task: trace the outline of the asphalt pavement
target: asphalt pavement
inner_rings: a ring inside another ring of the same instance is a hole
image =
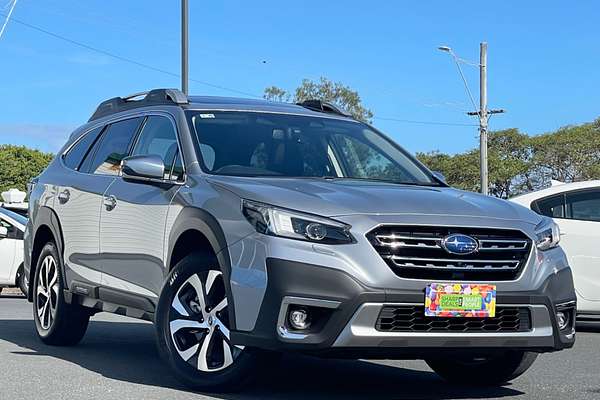
[[[450,385],[441,380],[422,361],[387,361],[383,362],[324,360],[294,355],[284,357],[268,376],[264,376],[243,393],[210,395],[190,392],[180,385],[161,362],[156,351],[154,329],[150,323],[102,313],[93,318],[84,340],[77,347],[65,348],[50,347],[40,343],[35,334],[30,303],[18,296],[0,296],[0,400],[25,399],[86,399],[144,400],[159,399],[171,400],[184,399],[311,399],[481,399],[487,398],[522,399],[600,399],[600,327],[592,326],[579,327],[576,346],[572,350],[541,355],[531,370],[511,384],[498,388],[475,388]]]

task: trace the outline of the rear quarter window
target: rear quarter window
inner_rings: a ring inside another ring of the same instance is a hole
[[[567,217],[570,219],[599,222],[600,220],[600,190],[591,190],[587,191],[567,193],[566,195]]]

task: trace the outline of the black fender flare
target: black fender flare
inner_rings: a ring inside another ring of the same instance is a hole
[[[37,260],[33,260],[33,251],[39,231],[41,227],[47,227],[53,236],[60,256],[64,258],[64,239],[61,226],[57,215],[54,210],[47,206],[41,206],[37,211],[32,226],[32,238],[29,261],[28,282],[28,297],[29,301],[33,301],[32,294],[32,288]],[[64,270],[62,275],[64,280]]]
[[[206,211],[198,208],[190,207],[185,207],[178,215],[172,227],[168,240],[168,251],[166,261],[167,275],[170,271],[171,261],[175,245],[182,234],[190,230],[194,230],[205,236],[211,246],[213,251],[216,255],[219,266],[223,275],[227,293],[229,309],[230,325],[232,330],[235,329],[235,310],[231,286],[231,265],[227,242],[223,230],[215,217]]]

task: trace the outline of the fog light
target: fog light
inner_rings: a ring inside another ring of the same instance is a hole
[[[303,308],[299,308],[295,309],[292,309],[289,313],[288,319],[291,327],[297,330],[307,330],[310,326],[310,320],[309,315],[307,310]]]
[[[568,326],[569,322],[569,317],[567,313],[560,311],[559,310],[556,314],[557,321],[559,329],[562,330],[566,328]]]

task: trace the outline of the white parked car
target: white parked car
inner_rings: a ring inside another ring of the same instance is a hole
[[[574,277],[575,287],[578,299],[578,320],[600,320],[600,180],[564,184],[566,183],[553,181],[552,187],[510,199],[539,213],[553,218],[560,228],[561,232],[561,246],[567,254]]]
[[[0,207],[0,291],[6,287],[19,287],[26,294],[27,282],[26,278],[23,272],[23,236],[27,220],[25,217],[7,209]]]

